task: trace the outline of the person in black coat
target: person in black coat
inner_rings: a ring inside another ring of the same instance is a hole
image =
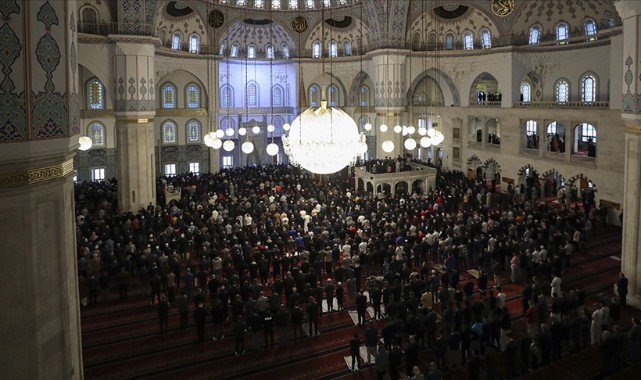
[[[199,303],[197,307],[194,312],[194,317],[197,329],[198,335],[198,342],[205,342],[205,325],[207,313],[206,309],[204,307],[203,303]]]
[[[295,305],[291,312],[291,319],[294,330],[294,342],[296,342],[296,340],[299,334],[301,334],[300,335],[302,339],[303,332],[302,328],[303,316],[304,315],[303,311],[300,306],[301,305]]]
[[[350,353],[352,360],[352,364],[351,368],[352,372],[356,372],[356,365],[358,361],[358,357],[360,352],[360,341],[358,335],[358,333],[355,333],[349,344],[350,349]]]
[[[168,331],[168,321],[170,305],[165,296],[162,296],[158,305],[158,313],[160,325],[160,334],[167,333]]]
[[[269,309],[264,313],[263,317],[263,330],[265,346],[265,349],[268,349],[268,345],[273,348],[274,342],[274,316]]]
[[[367,298],[362,290],[360,292],[356,299],[356,306],[358,318],[358,323],[362,326],[364,325],[365,319],[365,315],[367,307]]]
[[[309,323],[309,335],[311,336],[319,334],[318,322],[319,318],[319,304],[315,301],[314,297],[309,297],[307,307],[307,311]]]
[[[245,352],[245,334],[247,327],[244,321],[242,316],[239,316],[235,323],[234,328],[234,334],[236,347],[235,351],[235,355],[237,356]]]

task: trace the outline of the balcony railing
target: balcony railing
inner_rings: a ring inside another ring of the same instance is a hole
[[[576,101],[561,102],[555,101],[544,101],[526,102],[518,101],[513,103],[513,107],[518,108],[609,108],[609,101],[596,101],[592,102]]]

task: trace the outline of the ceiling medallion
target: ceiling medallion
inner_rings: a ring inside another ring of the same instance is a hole
[[[512,13],[515,8],[514,0],[492,0],[492,10],[494,14],[500,17],[506,17]]]
[[[209,13],[208,19],[209,25],[213,28],[217,28],[221,27],[224,23],[224,15],[221,11],[217,10],[214,10]]]
[[[298,16],[292,20],[292,29],[298,33],[304,33],[308,28],[308,23],[306,18],[302,16]]]

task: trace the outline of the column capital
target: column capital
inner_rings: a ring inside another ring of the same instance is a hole
[[[622,20],[640,15],[641,15],[641,2],[637,1],[625,0],[619,0],[614,2],[616,8],[618,13]]]

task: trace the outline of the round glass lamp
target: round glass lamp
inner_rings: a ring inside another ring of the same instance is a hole
[[[235,147],[235,145],[234,141],[230,140],[226,140],[222,145],[224,150],[228,152],[232,151]]]
[[[381,146],[384,152],[389,153],[393,151],[394,149],[394,144],[392,141],[388,140],[387,140],[383,142]]]
[[[270,132],[270,133],[275,131],[275,126],[273,124],[269,124],[267,127],[267,131]]]
[[[283,138],[284,149],[291,162],[313,173],[320,174],[330,174],[339,171],[354,161],[360,150],[361,137],[355,122],[348,114],[337,108],[327,106],[327,102],[323,100],[320,107],[310,107],[298,116],[292,123],[288,136]]]
[[[379,127],[380,131],[380,132],[384,133],[387,132],[388,128],[388,126],[384,124],[383,124]]]
[[[407,138],[409,139],[405,140],[404,145],[405,149],[410,150],[410,151],[415,149],[417,145],[416,141],[412,138]]]
[[[370,131],[372,129],[372,125],[371,123],[367,123],[364,125],[364,129],[367,131]]]
[[[240,127],[238,130],[238,134],[241,136],[245,136],[247,133],[247,129],[244,127]]]
[[[274,156],[278,154],[279,150],[279,149],[278,145],[272,142],[273,143],[268,144],[266,148],[267,154],[271,156]]]
[[[427,148],[431,146],[432,144],[432,139],[429,137],[425,136],[420,139],[420,146],[424,148]]]
[[[212,146],[210,146],[214,149],[219,149],[222,147],[223,143],[223,141],[217,137],[212,140]]]
[[[220,139],[221,139],[225,136],[225,132],[221,129],[219,129],[215,132],[215,136]]]
[[[260,132],[260,127],[256,125],[257,126],[252,127],[252,132],[255,134],[259,134]]]
[[[81,136],[78,141],[80,145],[80,146],[78,149],[82,151],[86,151],[90,149],[92,146],[92,141],[90,137],[86,136]]]
[[[242,152],[246,154],[251,154],[254,150],[254,146],[252,142],[247,141],[242,144],[241,147]]]
[[[291,127],[292,126],[288,123],[284,123],[282,127],[284,131],[289,131]]]

